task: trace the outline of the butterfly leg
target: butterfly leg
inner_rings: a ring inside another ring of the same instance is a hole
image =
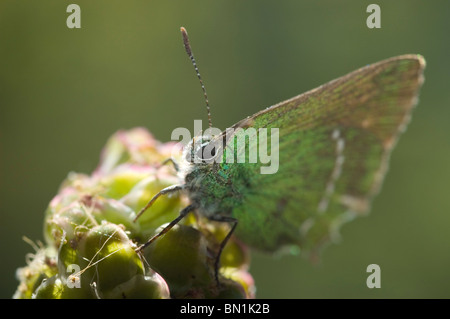
[[[215,279],[218,286],[220,286],[220,283],[218,277],[220,262],[220,258],[223,250],[238,224],[238,220],[234,218],[225,216],[212,216],[214,217],[209,217],[210,220],[220,222],[233,223],[231,229],[223,240],[220,245],[218,254],[216,258],[214,268],[215,266]]]
[[[171,157],[169,158],[168,158],[161,163],[159,167],[161,167],[169,163],[171,163],[173,166],[176,172],[179,172],[179,166],[175,159]]]
[[[134,220],[134,222],[149,208],[153,205],[153,204],[160,196],[183,189],[184,186],[182,185],[173,185],[163,189],[155,195],[153,197],[146,205],[146,206],[141,209],[137,215]]]
[[[146,243],[138,247],[136,250],[137,253],[141,252],[144,249],[148,246],[154,241],[158,238],[166,233],[183,219],[189,212],[193,211],[196,207],[194,205],[190,205],[186,207],[180,212],[180,213],[178,217],[171,222],[161,231],[148,240]]]

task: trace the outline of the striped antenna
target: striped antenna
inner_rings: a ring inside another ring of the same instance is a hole
[[[183,27],[181,27],[180,30],[182,34],[185,49],[195,69],[195,71],[200,82],[203,92],[206,104],[207,112],[208,116],[209,128],[212,128],[212,125],[211,116],[209,103],[205,87],[204,85],[200,74],[194,57],[191,48],[189,41],[188,35],[186,29]]]

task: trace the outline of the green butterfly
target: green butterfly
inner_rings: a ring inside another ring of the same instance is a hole
[[[225,138],[225,132],[217,136],[199,138],[201,143],[191,143],[185,150],[188,159],[184,173],[184,183],[163,189],[141,210],[140,215],[160,196],[175,191],[184,191],[192,203],[180,212],[179,217],[172,222],[160,233],[138,248],[142,250],[167,231],[193,210],[214,221],[230,222],[232,228],[222,243],[220,253],[234,230],[238,238],[251,247],[264,251],[273,252],[285,246],[295,246],[306,252],[315,252],[320,247],[334,238],[342,224],[368,212],[372,200],[379,191],[388,166],[390,153],[410,120],[412,110],[417,101],[418,92],[423,82],[424,58],[419,55],[403,55],[366,66],[308,92],[265,109],[235,124],[232,128],[279,128],[279,170],[274,174],[260,174],[261,163],[234,163],[203,161],[195,163],[189,160],[191,154],[202,158],[204,148],[209,146],[213,156],[225,159],[235,138]],[[186,31],[182,28],[186,50],[194,64],[201,81],[189,44]],[[232,156],[238,156],[242,148],[231,148]],[[219,259],[216,258],[216,279]],[[220,145],[224,146],[220,153]]]

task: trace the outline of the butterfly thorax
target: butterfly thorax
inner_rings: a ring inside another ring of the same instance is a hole
[[[239,164],[212,163],[210,164],[193,164],[188,172],[185,176],[185,188],[191,201],[198,209],[199,213],[206,217],[221,216],[231,216],[233,209],[241,205],[246,192],[251,190],[250,176],[246,172],[244,166]]]
[[[206,217],[221,216],[230,216],[235,208],[242,204],[245,194],[252,190],[251,179],[251,172],[247,169],[245,164],[237,163],[230,163],[215,161],[201,161],[203,155],[201,152],[206,144],[210,142],[207,138],[202,137],[202,143],[191,142],[185,149],[184,158],[183,176],[185,183],[184,187],[192,204],[196,206],[199,213]],[[222,154],[217,154],[217,156],[222,156]]]

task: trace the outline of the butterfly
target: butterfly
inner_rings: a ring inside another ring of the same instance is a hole
[[[224,159],[228,156],[237,157],[245,148],[233,147],[237,140],[224,133],[213,136],[202,136],[195,139],[185,148],[183,177],[184,183],[165,188],[155,195],[137,216],[150,207],[159,196],[178,191],[185,192],[191,203],[180,212],[180,216],[167,225],[161,232],[139,247],[139,252],[169,230],[190,212],[194,211],[210,220],[230,223],[231,229],[222,243],[216,262],[216,279],[220,253],[232,234],[251,247],[264,251],[273,252],[287,246],[299,247],[304,253],[314,252],[337,236],[340,226],[358,216],[368,213],[373,199],[380,190],[387,169],[391,152],[410,120],[413,107],[417,104],[419,90],[423,82],[424,58],[419,55],[402,55],[368,65],[310,91],[265,109],[238,122],[231,129],[278,129],[278,170],[272,174],[261,174],[262,163],[213,161],[209,159]],[[205,89],[196,65],[185,29],[181,28],[186,50],[192,61],[199,77],[205,96],[209,115],[209,107]],[[247,144],[249,153],[258,146]],[[204,150],[209,147],[211,151],[207,159]]]

